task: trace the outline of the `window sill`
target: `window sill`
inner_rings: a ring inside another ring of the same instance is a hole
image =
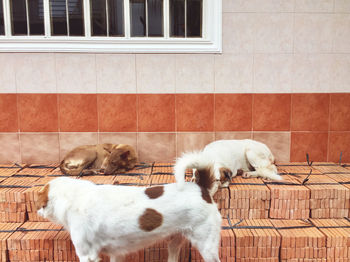
[[[70,37],[68,41],[65,37],[57,37],[49,39],[42,37],[25,37],[14,37],[11,39],[0,38],[0,52],[73,52],[96,53],[222,53],[221,41],[212,41],[195,38],[191,39],[170,39],[144,38],[122,39],[120,38],[108,39],[101,37],[92,37],[88,39],[81,37]]]

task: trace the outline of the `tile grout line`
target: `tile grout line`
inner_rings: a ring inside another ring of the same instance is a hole
[[[294,101],[293,97],[294,97],[292,93],[289,95],[291,96],[290,101],[291,106],[290,119],[290,131],[289,129],[290,134],[289,149],[289,161],[290,161],[292,154],[292,127],[293,111],[293,99]]]
[[[178,140],[179,142],[178,135],[178,128],[177,105],[178,98],[177,89],[177,63],[178,55],[176,54],[174,54],[175,58],[175,91],[174,95],[175,97],[175,107],[174,111],[175,115],[175,158],[176,160],[179,156],[178,155]]]
[[[139,157],[139,118],[138,120],[139,112],[139,100],[138,87],[137,70],[137,56],[138,55],[134,54],[134,64],[135,74],[135,78],[136,100],[136,150]]]
[[[100,141],[100,123],[99,110],[99,106],[98,102],[99,102],[98,96],[97,83],[97,56],[98,55],[94,54],[94,58],[95,76],[95,84],[96,100],[96,104],[97,116],[96,114],[97,120],[97,142],[99,145]]]
[[[216,69],[216,54],[214,54],[213,59],[214,59],[213,64],[213,74],[214,88],[213,97],[214,95],[213,114],[213,125],[214,139],[215,142],[216,138],[216,73],[215,75]]]
[[[253,125],[254,121],[253,122],[254,114],[254,108],[255,92],[254,94],[255,86],[254,88],[255,83],[254,79],[255,75],[255,50],[253,50],[252,59],[252,87],[251,91],[253,92],[251,93],[252,99],[252,103],[251,108],[252,112],[251,119],[251,139],[254,139],[253,133],[254,129]],[[255,37],[254,39],[254,49],[255,47]]]
[[[57,119],[58,129],[58,143],[59,157],[58,155],[59,161],[61,158],[61,139],[62,141],[61,133],[61,129],[60,112],[60,95],[61,95],[58,91],[57,71],[57,55],[55,52],[54,56],[55,64],[55,80],[57,96],[57,115],[58,121]]]
[[[19,158],[21,163],[23,162],[22,151],[22,147],[21,132],[20,125],[21,127],[20,120],[20,114],[19,107],[20,109],[19,102],[19,94],[21,93],[18,93],[17,75],[17,67],[15,67],[14,71],[15,77],[15,81],[16,97],[16,101],[17,119],[17,131],[19,150]]]
[[[331,127],[330,129],[331,121],[331,104],[332,96],[333,95],[329,94],[329,105],[328,112],[329,110],[328,123],[328,130],[327,147],[327,161],[329,161],[330,155],[330,135]]]

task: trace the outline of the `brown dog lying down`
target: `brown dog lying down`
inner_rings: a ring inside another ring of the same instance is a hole
[[[132,146],[124,144],[107,144],[89,145],[79,146],[68,153],[64,158],[60,164],[60,168],[63,173],[67,175],[74,175],[72,176],[84,175],[92,173],[104,172],[104,174],[112,174],[116,172],[123,172],[133,168],[137,161],[137,156],[135,151]]]

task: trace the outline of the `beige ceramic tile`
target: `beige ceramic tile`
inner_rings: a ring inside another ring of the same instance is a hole
[[[67,153],[73,149],[78,146],[85,145],[97,144],[98,142],[98,137],[97,133],[93,132],[61,132],[59,133],[60,153],[60,160],[62,160]]]
[[[334,0],[295,0],[295,12],[318,12],[316,13],[325,12],[333,12],[334,6]]]
[[[185,152],[197,150],[201,150],[208,144],[214,141],[215,137],[215,133],[213,132],[201,132],[196,133],[177,133],[177,157],[179,157]]]
[[[293,12],[294,8],[294,0],[263,0],[265,1],[259,0],[223,0],[223,12]]]
[[[136,56],[137,85],[137,93],[175,93],[175,77],[176,73],[175,66],[175,61],[176,55],[149,54],[140,54]]]
[[[21,159],[23,163],[32,164],[44,164],[59,163],[59,137],[58,133],[21,133],[20,136],[21,155]]]
[[[256,54],[254,57],[254,93],[290,93],[292,89],[293,65],[293,55],[285,54]]]
[[[16,62],[18,59],[20,57],[16,54],[11,53],[7,54],[5,53],[1,53],[0,56],[0,93],[16,93],[16,79],[15,68]]]
[[[56,85],[55,62],[55,55],[50,53],[30,53],[32,54],[24,53],[20,53],[16,55],[15,69],[16,71],[16,80],[17,92],[22,93],[56,93],[57,91]]]
[[[176,93],[210,93],[214,92],[214,54],[180,54],[176,56]]]
[[[1,146],[0,155],[0,164],[17,163],[21,163],[20,149],[19,142],[19,137],[18,133],[0,133],[0,142]]]
[[[135,55],[131,54],[96,54],[96,66],[97,88],[97,93],[136,93],[136,80],[135,59]]]
[[[290,132],[253,132],[253,139],[266,144],[269,148],[273,154],[277,163],[280,162],[286,162],[290,161],[290,146],[291,136]]]
[[[335,12],[338,13],[350,13],[350,0],[335,0]]]
[[[215,140],[225,140],[242,139],[252,139],[252,132],[216,132],[215,135]]]
[[[296,14],[295,17],[294,49],[295,53],[308,53],[331,52],[333,47],[334,31],[334,15],[330,14],[311,14]]]
[[[331,86],[331,92],[336,92],[349,93],[350,91],[350,54],[343,54],[339,55],[334,55],[334,80],[332,85]]]
[[[332,92],[332,88],[334,83],[334,56],[326,54],[325,55],[319,54],[298,54],[294,56],[293,67],[294,75],[293,80],[293,84],[292,93],[319,93]]]
[[[147,133],[139,132],[138,135],[138,144],[137,148],[138,148],[139,161],[147,162],[151,161],[166,162],[171,162],[175,160],[176,154],[176,145],[175,140],[176,142],[176,137],[175,133]]]
[[[339,15],[335,15],[335,24],[334,29],[335,27],[334,46],[334,50],[335,52],[344,53],[350,53],[350,14],[337,14]]]
[[[58,93],[96,93],[97,89],[96,86],[96,73],[95,54],[66,53],[68,54],[56,54],[56,63],[57,83]]]
[[[236,53],[240,54],[245,53],[252,53],[254,49],[255,30],[256,22],[256,15],[249,13],[224,13],[223,16],[222,28],[223,32],[222,38],[223,46],[223,53]]]
[[[253,55],[248,54],[246,55],[224,54],[220,55],[215,55],[215,93],[251,93],[253,89],[252,90],[253,59]]]
[[[98,143],[102,144],[103,143],[123,144],[127,144],[133,146],[137,151],[137,133],[133,132],[128,133],[126,132],[116,132],[111,133],[105,132],[107,133],[102,132],[98,134]]]
[[[293,14],[289,13],[273,14],[268,13],[266,14],[258,14],[257,17],[255,43],[255,52],[262,53],[291,53],[293,50],[293,23],[294,21]]]

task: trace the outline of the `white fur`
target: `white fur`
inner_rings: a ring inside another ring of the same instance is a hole
[[[145,188],[139,187],[104,185],[96,185],[88,181],[65,178],[58,178],[49,182],[48,205],[38,211],[40,215],[62,225],[69,231],[78,256],[81,262],[98,261],[98,254],[102,250],[111,256],[111,261],[121,261],[124,255],[142,248],[171,235],[175,235],[169,245],[169,261],[178,261],[179,252],[182,242],[179,236],[183,235],[191,241],[192,245],[196,246],[206,262],[219,262],[218,249],[220,239],[221,217],[215,202],[209,203],[203,199],[200,187],[194,183],[185,183],[182,192],[178,191],[176,184],[165,185],[163,195],[155,199],[150,199],[145,193]],[[140,229],[138,219],[147,208],[151,208],[162,214],[163,220],[161,226],[149,232]]]
[[[192,152],[183,154],[182,157],[178,158],[174,167],[175,177],[180,190],[183,188],[185,181],[184,175],[187,168],[194,168],[198,169],[205,168],[211,165],[214,171],[214,175],[216,179],[220,179],[220,168],[224,167],[230,169],[234,177],[237,173],[238,168],[244,171],[243,177],[261,177],[276,180],[281,180],[282,178],[278,175],[276,166],[274,164],[274,157],[269,149],[265,144],[248,139],[243,140],[221,140],[210,143],[201,151]],[[250,164],[256,171],[250,171],[249,168]]]

